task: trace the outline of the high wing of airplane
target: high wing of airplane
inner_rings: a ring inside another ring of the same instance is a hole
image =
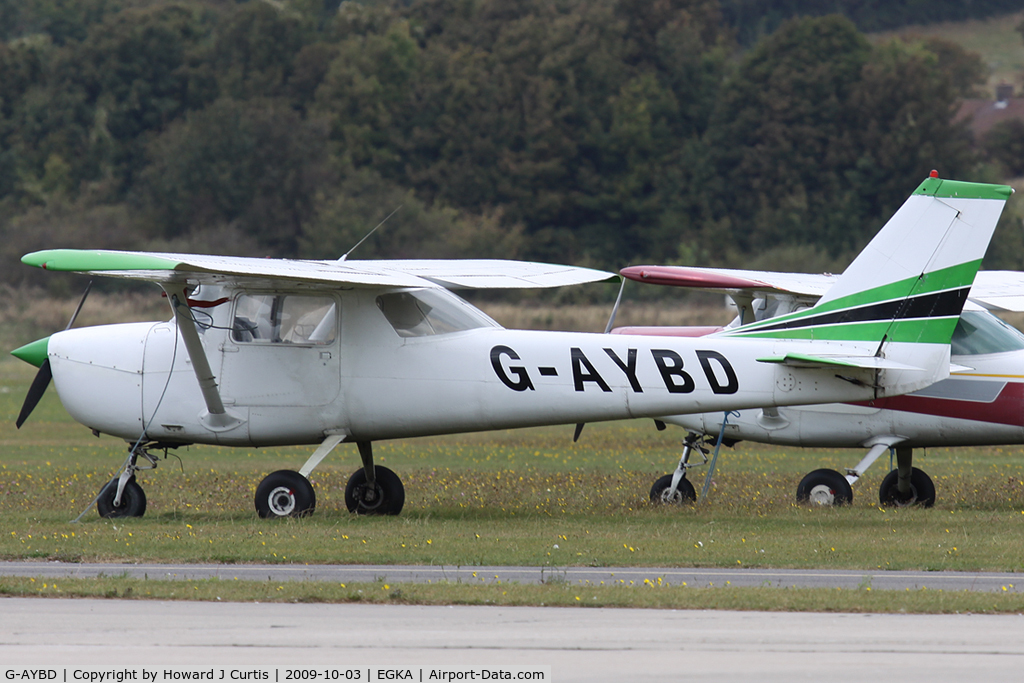
[[[844,475],[832,469],[819,469],[808,474],[797,487],[797,499],[828,505],[851,503],[854,484],[878,458],[888,450],[895,450],[898,467],[883,479],[878,496],[882,503],[934,505],[936,488],[926,473],[912,465],[913,449],[926,447],[1024,444],[1024,334],[993,315],[990,311],[1024,311],[1024,273],[1005,271],[979,271],[951,340],[952,376],[924,389],[902,396],[851,403],[743,410],[725,416],[720,412],[667,416],[658,420],[683,427],[690,432],[676,476],[684,480],[673,490],[663,485],[652,488],[652,499],[668,501],[694,500],[696,493],[684,476],[697,441],[723,439],[730,444],[743,440],[790,446],[864,448],[867,454]],[[814,305],[838,279],[835,275],[663,266],[631,266],[620,271],[624,277],[640,282],[697,289],[728,294],[739,312],[730,329],[766,320]],[[703,336],[724,328],[631,327],[612,330],[616,334]]]
[[[340,442],[356,442],[362,465],[346,484],[346,507],[356,513],[399,514],[405,490],[397,474],[373,462],[372,441],[413,436],[816,403],[878,400],[927,387],[949,375],[949,340],[1010,188],[927,178],[817,305],[752,330],[747,326],[701,339],[506,330],[450,291],[467,287],[554,286],[607,279],[611,274],[571,267],[501,261],[292,261],[137,252],[52,250],[25,255],[23,262],[43,269],[151,281],[163,288],[174,316],[168,321],[67,329],[12,352],[41,368],[18,421],[23,423],[51,379],[65,408],[74,419],[96,432],[123,438],[130,448],[122,473],[101,490],[97,503],[101,516],[140,516],[147,505],[135,473],[156,466],[154,451],[192,443],[240,446],[319,444],[301,468],[270,473],[256,488],[255,506],[261,517],[304,515],[315,510],[315,493],[307,477]]]

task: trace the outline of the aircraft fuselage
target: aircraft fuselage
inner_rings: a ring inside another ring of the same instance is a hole
[[[56,389],[68,412],[78,421],[98,431],[134,441],[144,430],[148,439],[171,442],[235,445],[319,444],[331,433],[359,441],[747,408],[874,398],[873,375],[863,369],[850,372],[865,383],[860,386],[830,370],[786,367],[755,360],[773,352],[777,342],[725,339],[691,339],[503,329],[446,290],[432,290],[433,329],[425,330],[418,310],[369,290],[355,289],[310,297],[302,292],[245,292],[206,288],[204,299],[226,301],[209,309],[193,308],[203,346],[226,410],[237,419],[228,427],[213,425],[203,418],[206,407],[181,336],[175,322],[136,323],[76,329],[52,335],[48,348]],[[295,313],[291,333],[252,318],[288,318],[286,297],[316,299]],[[464,314],[475,323],[444,322]],[[802,344],[788,339],[786,349]]]

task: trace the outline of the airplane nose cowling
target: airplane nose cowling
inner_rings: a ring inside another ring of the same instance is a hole
[[[74,329],[56,333],[50,337],[48,349],[55,387],[64,407],[76,421],[104,433],[127,439],[138,438],[143,427],[142,408],[143,363],[146,338],[154,322],[111,325]]]

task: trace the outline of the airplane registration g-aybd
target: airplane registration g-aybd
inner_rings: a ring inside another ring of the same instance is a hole
[[[696,339],[537,331],[507,330],[449,291],[458,288],[552,286],[603,280],[614,275],[585,269],[503,261],[292,261],[135,252],[51,250],[26,255],[23,262],[46,269],[152,281],[165,291],[174,317],[168,322],[133,323],[64,330],[12,353],[41,367],[18,420],[23,423],[51,379],[69,415],[95,432],[124,438],[131,446],[122,472],[101,490],[96,504],[102,516],[139,516],[145,512],[145,494],[136,480],[140,457],[156,466],[155,450],[190,444],[244,446],[320,444],[299,471],[282,470],[268,475],[257,487],[254,505],[262,518],[311,514],[316,496],[307,476],[340,442],[356,442],[362,462],[344,491],[347,508],[356,513],[399,514],[405,490],[396,473],[373,462],[371,442],[382,439],[773,406],[873,400],[921,389],[949,375],[950,337],[1011,188],[932,178],[921,185],[816,305],[753,330],[743,328]]]

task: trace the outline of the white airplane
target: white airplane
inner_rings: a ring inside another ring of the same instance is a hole
[[[457,288],[544,286],[603,280],[610,274],[583,269],[501,261],[291,261],[138,252],[51,250],[26,255],[22,262],[46,269],[151,281],[164,289],[174,315],[170,321],[68,329],[12,352],[41,368],[17,422],[22,425],[52,378],[65,409],[83,426],[124,439],[131,445],[123,470],[98,494],[97,506],[102,516],[139,516],[145,512],[145,495],[134,474],[157,464],[156,450],[197,443],[237,446],[320,444],[299,470],[270,473],[257,487],[254,504],[261,517],[299,516],[313,512],[316,498],[308,475],[341,442],[356,442],[363,465],[348,480],[344,499],[355,513],[399,514],[405,491],[396,473],[373,462],[371,442],[383,439],[785,405],[876,400],[921,389],[949,375],[950,336],[1011,188],[928,178],[815,306],[753,329],[749,326],[698,339],[506,330],[448,290]]]
[[[904,395],[850,403],[750,409],[729,413],[710,412],[662,417],[658,420],[688,429],[683,454],[675,473],[661,478],[651,490],[652,501],[679,502],[696,500],[696,492],[685,476],[695,447],[707,454],[705,444],[722,439],[728,446],[742,440],[785,446],[868,449],[864,457],[844,475],[833,469],[817,469],[806,475],[797,487],[796,499],[823,505],[840,505],[852,502],[854,484],[885,451],[895,451],[897,466],[884,477],[879,489],[880,503],[932,507],[936,499],[935,486],[927,474],[911,464],[914,448],[1024,444],[1024,335],[989,311],[1024,311],[1024,273],[1004,271],[979,271],[951,340],[952,375],[924,389]],[[619,271],[625,278],[642,282],[699,289],[728,295],[740,312],[727,328],[701,327],[618,327],[611,333],[697,337],[762,321],[812,306],[838,279],[833,275],[664,266],[633,266]]]

